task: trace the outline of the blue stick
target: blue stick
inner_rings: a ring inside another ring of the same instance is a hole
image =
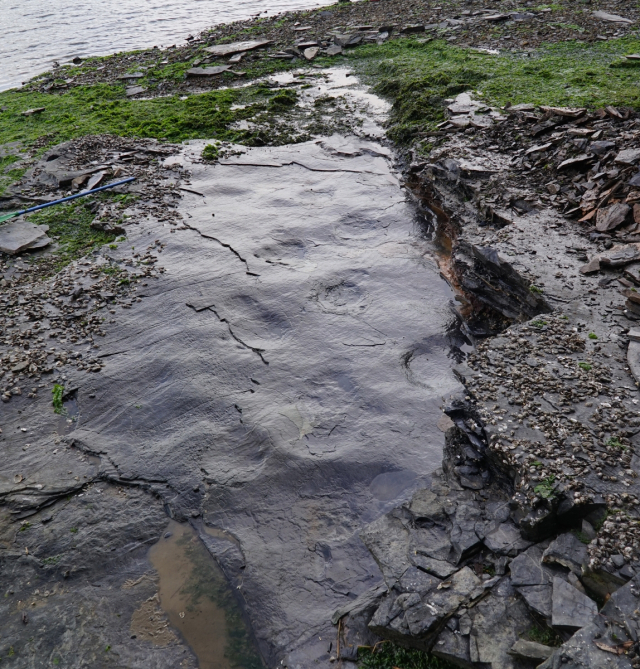
[[[4,216],[0,216],[0,222],[27,213],[39,210],[62,203],[102,191],[134,181],[137,177],[129,177],[127,179],[83,192],[54,201],[39,205]]]

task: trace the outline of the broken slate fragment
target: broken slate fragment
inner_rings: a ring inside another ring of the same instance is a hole
[[[311,47],[304,50],[303,54],[306,60],[310,61],[312,60],[318,55],[319,49],[318,47]]]
[[[609,151],[616,148],[615,142],[601,140],[603,141],[593,141],[589,147],[589,150],[593,153],[599,156],[603,156]]]
[[[206,77],[219,75],[231,69],[231,65],[224,65],[226,66],[221,66],[202,68],[192,68],[186,71],[186,75],[188,78],[197,77]]]
[[[581,575],[582,571],[582,565],[588,561],[588,555],[587,546],[579,540],[575,534],[568,532],[557,537],[544,552],[542,559],[544,563],[553,563],[561,565],[568,568],[577,575]]]
[[[640,160],[640,149],[626,149],[619,152],[615,159],[615,163],[630,165],[634,164]]]
[[[627,352],[627,361],[631,372],[637,382],[640,382],[640,341],[630,340]]]
[[[541,661],[545,660],[553,654],[554,650],[553,648],[545,645],[523,639],[519,639],[512,647],[509,652],[510,655],[528,660],[537,660]]]
[[[612,14],[602,11],[594,11],[593,14],[594,17],[605,21],[616,23],[622,23],[631,24],[635,22],[631,20],[617,15]]]
[[[447,578],[456,571],[457,568],[446,561],[433,559],[419,554],[411,556],[411,562],[417,567],[428,574],[432,574],[440,578]]]
[[[46,107],[40,107],[42,108],[37,108],[29,109],[20,113],[23,116],[30,116],[41,113],[41,112],[45,111]]]
[[[332,45],[327,48],[326,52],[328,56],[333,56],[337,55],[342,54],[343,50],[341,46],[337,45]]]
[[[622,203],[616,203],[605,208],[598,210],[596,217],[596,229],[600,232],[607,232],[613,230],[623,224],[631,210],[630,206]]]
[[[272,40],[261,40],[259,41],[250,41],[238,42],[208,47],[204,49],[206,51],[217,56],[225,56],[256,49],[272,44]]]
[[[139,86],[134,86],[130,87],[127,87],[125,91],[127,97],[131,97],[142,93],[146,91],[147,89],[143,87]]]
[[[484,543],[491,551],[500,555],[514,556],[531,545],[531,543],[523,539],[519,529],[514,525],[510,523],[503,523],[497,529],[485,536]]]
[[[484,592],[481,581],[469,567],[464,567],[448,580],[443,582],[421,602],[406,611],[405,618],[412,636],[422,637],[426,636],[438,627],[440,622],[453,614],[463,602],[469,603],[481,596]]]
[[[553,580],[552,605],[552,626],[557,627],[568,628],[575,631],[589,624],[598,611],[596,603],[557,575]]]
[[[601,266],[611,269],[623,267],[640,259],[640,244],[634,242],[633,244],[617,245],[600,255],[599,259]]]
[[[578,169],[584,169],[588,164],[594,160],[594,157],[586,154],[582,154],[576,157],[568,159],[562,162],[558,167],[558,171],[560,171],[573,168]]]
[[[31,247],[37,242],[41,240],[48,239],[45,234],[48,230],[48,226],[38,226],[32,223],[21,221],[15,221],[0,227],[0,251],[9,254],[17,254]]]
[[[539,546],[534,545],[516,557],[510,564],[511,581],[514,586],[519,586],[542,585],[550,582],[550,577],[547,569],[541,563],[543,552]]]
[[[139,72],[134,72],[136,73],[131,73],[125,74],[117,78],[122,81],[129,81],[131,80],[135,81],[135,80],[143,78],[145,76],[143,73]]]
[[[517,588],[518,593],[520,594],[529,608],[536,613],[546,618],[550,617],[552,612],[552,587],[550,583],[543,585],[522,586]]]

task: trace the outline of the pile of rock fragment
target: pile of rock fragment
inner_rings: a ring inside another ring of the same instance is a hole
[[[46,236],[46,244],[14,244],[0,248],[0,400],[6,402],[17,396],[35,397],[45,383],[64,379],[70,368],[87,372],[99,372],[103,366],[99,351],[99,338],[105,335],[105,323],[115,322],[116,307],[127,309],[140,299],[135,293],[164,271],[158,264],[158,255],[166,245],[155,239],[142,250],[132,249],[128,258],[108,247],[97,249],[56,272],[57,246]],[[163,184],[161,160],[176,152],[175,147],[160,145],[156,142],[124,139],[108,136],[88,136],[53,148],[43,155],[4,199],[3,206],[14,207],[18,203],[57,199],[121,176],[134,174],[137,178],[135,187],[125,189],[137,198],[135,204],[123,210],[120,204],[94,202],[87,204],[95,216],[91,227],[116,234],[126,233],[126,226],[138,223],[145,217],[167,222],[174,229],[182,220],[175,210],[180,191],[177,176],[169,185]],[[37,226],[19,218],[8,224],[0,225],[0,240],[42,239],[48,226]]]

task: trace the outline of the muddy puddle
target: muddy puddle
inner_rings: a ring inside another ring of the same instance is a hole
[[[191,527],[171,521],[162,539],[150,549],[149,557],[159,576],[159,589],[160,605],[167,615],[173,628],[178,630],[197,656],[200,669],[258,669],[264,666],[255,648],[235,598],[221,570],[212,558]]]

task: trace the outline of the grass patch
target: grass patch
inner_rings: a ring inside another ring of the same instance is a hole
[[[218,147],[212,144],[207,144],[202,152],[202,156],[203,160],[214,162],[218,159],[219,155]]]
[[[393,102],[390,135],[396,141],[407,144],[421,131],[431,130],[444,119],[445,99],[467,90],[477,91],[490,105],[503,106],[508,102],[596,108],[608,105],[640,107],[640,67],[619,67],[623,54],[640,52],[640,39],[626,38],[591,44],[583,44],[573,41],[546,45],[530,55],[526,53],[483,54],[439,40],[427,42],[418,38],[391,41],[381,46],[367,45],[349,53],[348,61],[354,65],[377,92]]]
[[[253,132],[230,128],[237,121],[252,119],[269,108],[269,99],[273,97],[272,111],[295,104],[289,91],[276,94],[267,87],[258,85],[241,89],[218,90],[188,96],[184,101],[179,95],[148,100],[126,100],[124,85],[97,84],[92,86],[79,86],[61,95],[28,91],[8,91],[0,93],[0,106],[6,107],[0,126],[0,145],[21,140],[26,146],[46,135],[50,145],[86,135],[108,133],[120,136],[145,137],[177,142],[189,139],[212,138],[252,145]],[[46,107],[42,113],[27,117],[21,116],[20,112],[33,107]],[[231,110],[232,105],[244,103],[242,108]]]
[[[71,262],[85,255],[95,249],[114,240],[116,236],[115,234],[93,229],[91,224],[95,216],[86,205],[88,203],[76,201],[48,208],[29,215],[28,220],[35,224],[49,226],[48,235],[58,242],[59,247],[55,250],[52,270],[56,272]]]
[[[547,323],[547,322],[543,320],[535,320],[531,322],[531,325],[537,328],[541,328],[548,324]]]
[[[543,294],[543,289],[540,288],[534,285],[531,285],[529,289],[530,291],[531,292],[535,294]]]
[[[42,560],[43,564],[48,565],[55,565],[59,563],[62,557],[62,555],[58,555],[56,556],[50,556]]]
[[[454,665],[427,653],[418,650],[402,648],[389,642],[383,642],[374,648],[362,647],[358,648],[358,665],[360,669],[454,669]]]

